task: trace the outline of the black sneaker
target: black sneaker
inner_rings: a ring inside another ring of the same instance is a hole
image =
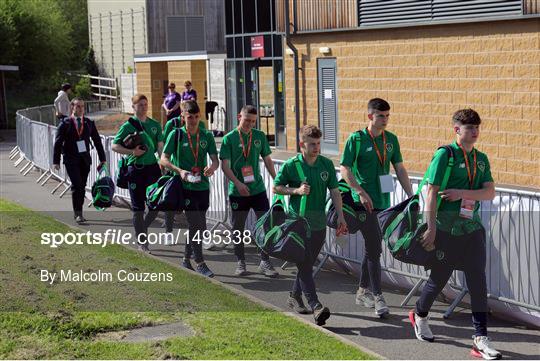
[[[145,243],[143,244],[139,244],[138,247],[138,251],[145,253],[150,253],[150,250],[147,244]]]
[[[302,314],[310,314],[311,312],[305,306],[302,299],[302,296],[298,296],[296,297],[292,295],[291,291],[287,300],[287,304],[291,309],[297,313]]]
[[[87,222],[87,220],[81,215],[75,217],[75,220],[77,224],[82,224]]]
[[[210,278],[214,277],[214,274],[208,267],[205,263],[201,263],[196,266],[196,271],[201,274],[205,276]]]
[[[318,305],[314,307],[313,312],[313,314],[315,322],[318,326],[322,326],[325,325],[326,321],[330,316],[331,314],[329,309],[328,308],[323,306],[319,303]]]
[[[181,265],[185,268],[190,270],[194,271],[194,269],[191,263],[190,259],[185,259],[185,257],[182,261]]]

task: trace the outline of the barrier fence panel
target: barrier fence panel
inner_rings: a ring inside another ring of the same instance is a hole
[[[33,156],[32,160],[37,167],[44,170],[48,170],[50,162],[49,157],[50,152],[48,148],[49,144],[48,137],[49,136],[48,127],[46,124],[42,123],[31,122],[30,126],[31,128],[32,141],[31,143]]]
[[[227,222],[229,217],[228,183],[228,179],[223,172],[220,166],[213,176],[209,177],[210,185],[210,206],[207,213],[207,219],[215,223],[211,229],[211,231],[222,225],[227,228],[231,228]],[[212,164],[209,156],[207,159],[208,164]]]
[[[105,151],[108,155],[108,162],[110,166],[111,177],[115,181],[118,174],[118,164],[119,160],[124,156],[112,150],[112,146],[114,137],[110,136],[107,138]],[[115,187],[115,196],[116,196],[126,201],[130,200],[129,190],[117,187]]]
[[[497,188],[496,197],[492,202],[481,202],[481,217],[487,236],[486,248],[487,264],[486,268],[490,307],[513,317],[540,325],[540,280],[539,276],[540,262],[540,192],[528,192],[511,189]],[[51,106],[22,109],[17,112],[17,144],[19,156],[15,164],[25,164],[20,172],[36,167],[44,171],[52,168],[52,148],[57,127],[43,124],[55,120]],[[364,244],[361,234],[350,235],[348,243],[342,247],[335,242],[335,231],[329,229],[327,240],[322,250],[320,268],[325,264],[338,267],[352,273],[358,273],[360,264],[364,254]],[[384,246],[381,259],[384,272],[384,281],[388,283],[412,290],[402,304],[408,303],[410,297],[427,277],[428,273],[421,267],[402,263],[394,259]],[[229,182],[220,168],[210,179],[211,197],[208,219],[219,225],[230,227],[230,213],[227,188]],[[456,304],[468,293],[462,272],[454,272],[448,286],[443,292]],[[122,156],[111,149],[113,137],[102,137],[112,179],[116,179],[118,161]],[[271,201],[273,180],[262,161],[260,166],[269,200]],[[96,150],[92,148],[91,152],[93,163],[87,184],[89,190],[97,176],[96,166],[99,162]],[[51,174],[62,182],[54,190],[63,185],[67,187],[69,182],[63,165],[59,171],[53,170]],[[406,197],[395,177],[396,189],[392,197],[392,204],[396,204]],[[127,189],[116,188],[116,196],[129,201],[129,193]],[[252,228],[256,219],[253,214],[248,217],[247,226]],[[413,189],[417,187],[420,179],[412,176]],[[276,172],[284,161],[274,160]],[[105,105],[112,108],[114,100]],[[453,304],[448,310],[447,315],[451,312]]]

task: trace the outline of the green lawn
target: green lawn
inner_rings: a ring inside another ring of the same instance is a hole
[[[48,217],[0,199],[0,343],[0,358],[19,359],[41,358],[54,359],[147,359],[166,358],[189,359],[364,359],[373,357],[278,312],[266,309],[211,282],[121,246],[67,246],[51,249],[39,243],[42,232],[68,232],[71,228]],[[55,270],[68,269],[100,270],[113,273],[120,269],[143,272],[171,272],[174,282],[74,283],[63,282],[50,285],[40,281],[39,273],[41,269]],[[174,338],[158,342],[124,343],[102,340],[95,337],[99,332],[124,330],[140,326],[166,323],[180,320],[194,329],[196,335],[185,338]]]

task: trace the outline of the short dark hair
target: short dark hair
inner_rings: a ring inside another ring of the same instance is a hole
[[[196,114],[200,113],[200,109],[196,101],[190,100],[189,101],[185,101],[182,106],[183,111],[187,112],[191,114]]]
[[[188,87],[186,86],[192,86],[192,82],[190,80],[186,80],[184,83],[184,86]]]
[[[132,98],[132,103],[133,105],[138,103],[139,101],[144,100],[148,101],[147,97],[143,94],[135,94]]]
[[[303,140],[307,137],[318,139],[322,137],[322,133],[320,129],[317,126],[313,125],[304,125],[300,130],[301,139]]]
[[[240,113],[247,114],[252,114],[257,115],[257,109],[255,106],[251,105],[247,105],[243,106],[240,112]]]
[[[478,113],[472,109],[468,108],[466,109],[461,109],[457,111],[453,114],[452,121],[453,119],[453,124],[468,125],[480,125],[481,123],[481,119]]]
[[[169,83],[168,88],[171,89],[175,89],[176,86],[174,82],[170,82],[172,83]]]
[[[72,88],[71,84],[67,83],[63,83],[65,84],[62,84],[61,89],[64,91],[66,91]]]
[[[368,112],[372,113],[371,112],[372,110],[383,111],[387,111],[391,108],[389,103],[383,99],[379,98],[374,98],[368,101]]]

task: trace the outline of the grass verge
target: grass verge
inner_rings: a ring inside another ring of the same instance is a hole
[[[63,246],[53,250],[39,244],[42,232],[70,232],[70,228],[50,217],[39,214],[7,201],[0,199],[0,281],[0,358],[19,359],[147,359],[166,358],[189,359],[366,359],[374,357],[302,323],[273,310],[269,310],[208,281],[120,246]],[[114,272],[121,270],[172,273],[173,282],[57,282],[52,285],[40,281],[40,269],[55,270],[65,269]],[[97,334],[106,331],[117,331],[148,325],[172,322],[182,320],[196,332],[194,336],[157,342],[123,343],[94,339]]]

